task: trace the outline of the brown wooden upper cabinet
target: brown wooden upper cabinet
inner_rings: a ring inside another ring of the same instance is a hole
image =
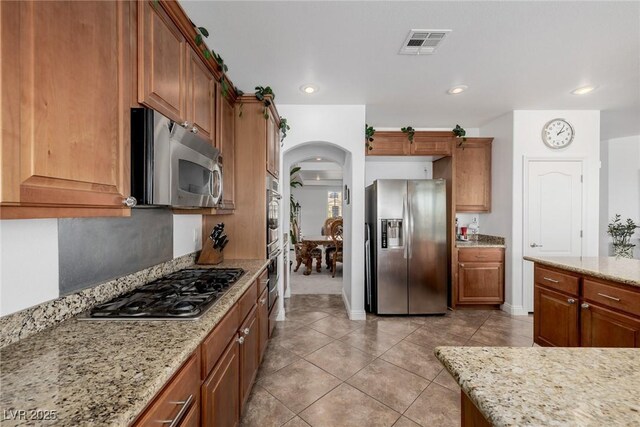
[[[138,101],[159,112],[169,118],[180,123],[187,121],[186,105],[187,101],[187,92],[186,63],[189,46],[184,36],[162,7],[156,2],[147,0],[138,3]]]
[[[222,96],[220,85],[216,83],[218,105],[217,109],[218,115],[217,123],[218,133],[217,143],[216,145],[220,152],[222,160],[223,176],[223,187],[222,204],[223,209],[235,209],[235,182],[234,178],[235,174],[235,135],[234,131],[235,121],[234,101],[227,97]]]
[[[493,138],[468,138],[461,146],[457,143],[455,151],[455,183],[456,191],[455,195],[457,212],[491,212],[491,149]]]
[[[0,142],[1,158],[0,212],[2,218],[14,218],[104,216],[127,216],[131,211],[122,205],[130,191],[129,176],[130,141],[129,119],[132,82],[130,48],[134,37],[130,24],[132,2],[85,2],[67,1],[45,2],[24,1],[20,2],[0,2],[1,60],[0,76],[2,137]]]
[[[278,179],[279,173],[280,138],[279,125],[277,117],[270,113],[267,122],[267,171]]]
[[[187,64],[187,116],[186,120],[189,124],[188,126],[192,131],[195,130],[202,136],[210,141],[214,141],[214,135],[216,123],[216,84],[214,76],[197,54],[193,49],[189,48],[187,50],[188,57]]]
[[[408,135],[400,131],[379,131],[374,134],[374,140],[371,144],[372,150],[366,149],[366,155],[373,156],[450,156],[452,151],[453,133],[446,131],[416,131],[413,142],[409,141]]]

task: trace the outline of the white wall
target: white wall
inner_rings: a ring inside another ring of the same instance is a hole
[[[501,235],[507,239],[507,252],[505,304],[504,309],[514,314],[522,314],[532,310],[532,291],[533,283],[531,263],[524,261],[523,222],[523,202],[525,163],[527,159],[536,158],[558,159],[563,158],[580,159],[584,160],[584,181],[583,256],[598,256],[599,207],[600,115],[599,111],[535,110],[517,110],[509,114],[501,117],[481,128],[481,135],[496,137],[492,151],[492,212],[481,216],[481,233]],[[576,133],[572,145],[562,150],[551,150],[544,145],[541,139],[541,129],[546,122],[557,117],[566,118],[573,126]],[[510,137],[513,143],[509,146]]]
[[[35,220],[6,220],[0,221],[0,317],[58,297],[59,293],[58,248],[58,227],[56,219],[39,219]]]
[[[316,236],[321,234],[321,230],[328,215],[328,192],[343,192],[342,186],[314,186],[308,185],[291,190],[300,205],[301,227],[302,234],[306,236]]]
[[[331,160],[343,165],[343,183],[348,186],[351,192],[351,203],[343,207],[345,241],[344,245],[343,296],[351,319],[364,319],[364,242],[364,206],[365,168],[364,141],[365,105],[278,105],[280,115],[286,117],[291,127],[282,150],[284,171],[291,165],[291,160],[287,163],[287,152],[307,146],[314,147],[322,146],[339,149],[344,153],[343,160],[325,156]],[[285,200],[289,197],[289,191],[282,180],[281,186]],[[284,213],[285,227],[289,217],[288,204],[284,203]]]
[[[173,257],[176,258],[202,249],[202,215],[173,215]]]
[[[611,238],[606,232],[607,224],[616,214],[620,214],[625,222],[628,217],[640,225],[640,135],[611,139],[602,143],[602,152],[601,188],[603,192],[601,196],[600,241],[600,256],[612,256]],[[640,258],[640,232],[636,232],[631,243],[636,244],[634,258]]]
[[[0,316],[4,316],[59,297],[59,262],[58,239],[58,221],[54,219],[36,219],[32,220],[0,220]],[[201,249],[202,215],[173,215],[173,257],[175,258]]]

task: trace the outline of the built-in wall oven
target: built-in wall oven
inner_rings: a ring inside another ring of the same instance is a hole
[[[269,309],[270,311],[278,297],[278,289],[277,285],[279,280],[278,258],[282,251],[279,243],[280,223],[280,202],[282,198],[280,193],[278,180],[267,174],[267,181],[266,196],[267,204],[266,208],[267,212],[267,222],[266,226],[267,236],[267,257],[269,261],[268,273],[269,277]]]

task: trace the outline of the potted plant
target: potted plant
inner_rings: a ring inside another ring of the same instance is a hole
[[[365,145],[368,150],[372,150],[373,148],[372,144],[371,144],[374,140],[375,129],[367,124],[365,124]]]
[[[406,126],[408,127],[403,127],[401,128],[401,132],[406,133],[408,137],[409,142],[412,144],[414,140],[415,130],[412,126]]]
[[[456,127],[452,129],[452,131],[456,137],[456,138],[460,139],[460,142],[458,143],[458,147],[463,147],[463,143],[467,141],[466,134],[466,130],[463,128],[458,124],[456,124]]]
[[[291,242],[294,246],[298,241],[297,230],[299,229],[298,224],[298,219],[300,208],[301,207],[299,203],[291,193],[290,196],[290,234]],[[294,178],[296,173],[301,170],[301,167],[293,167],[290,171],[290,188],[292,189],[303,186],[303,184],[298,178]]]
[[[631,238],[634,234],[636,229],[639,228],[632,219],[627,218],[626,222],[623,222],[620,215],[616,214],[612,220],[608,225],[607,230],[607,234],[611,235],[613,239],[613,246],[615,257],[633,258],[633,249],[636,245],[630,243]]]

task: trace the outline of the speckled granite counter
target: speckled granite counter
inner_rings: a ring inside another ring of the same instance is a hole
[[[470,240],[466,241],[456,240],[456,247],[461,248],[482,248],[486,247],[493,248],[505,248],[505,239],[502,237],[487,235],[480,234],[477,236],[477,240]]]
[[[628,285],[640,287],[640,260],[623,258],[607,257],[533,257],[525,256],[523,259],[544,265],[591,276],[602,279],[623,283]]]
[[[465,393],[489,422],[496,427],[510,426],[640,426],[640,399],[638,395],[640,380],[640,349],[564,348],[510,348],[488,347],[437,347],[435,353],[437,357],[454,377]]]
[[[8,346],[0,350],[0,425],[34,425],[33,421],[8,420],[5,416],[7,410],[57,410],[57,421],[38,422],[39,425],[81,426],[96,425],[124,426],[130,423],[169,379],[267,265],[267,260],[232,260],[214,267],[241,267],[247,273],[198,321],[79,321],[74,318]]]

